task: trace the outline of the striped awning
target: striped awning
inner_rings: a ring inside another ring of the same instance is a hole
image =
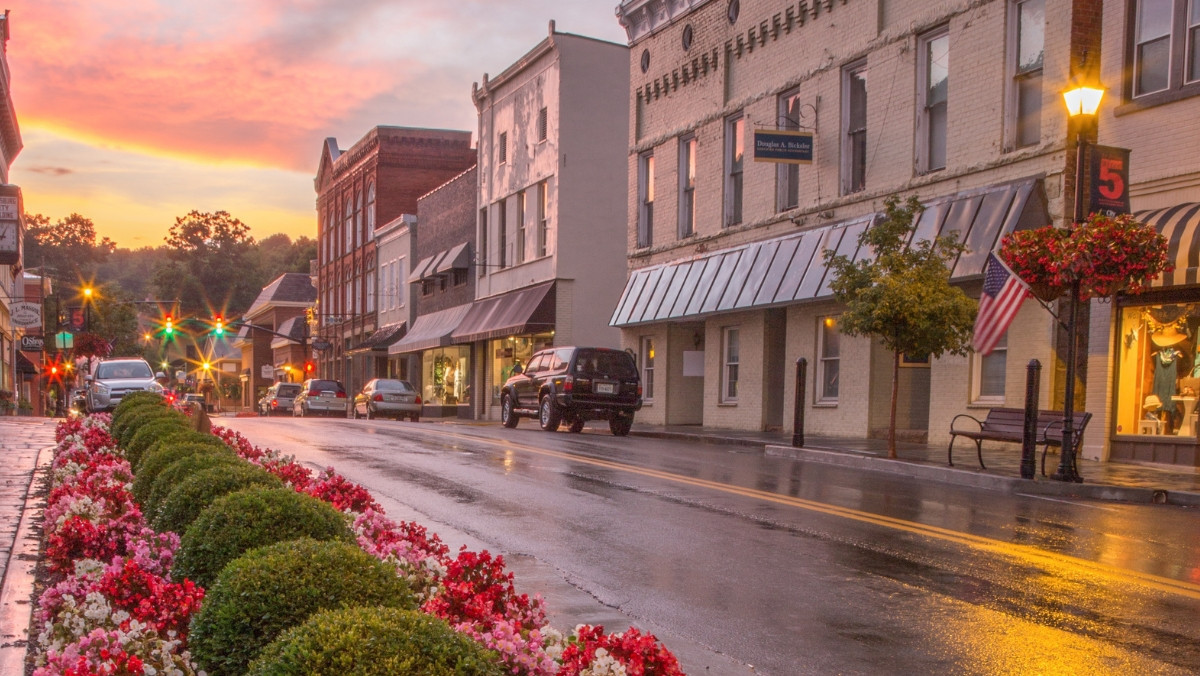
[[[1134,216],[1137,221],[1154,226],[1169,242],[1168,259],[1174,266],[1173,272],[1161,276],[1150,285],[1154,287],[1168,287],[1200,284],[1200,211],[1200,203],[1185,203],[1160,209],[1135,212]]]
[[[872,253],[858,246],[859,235],[876,220],[876,213],[796,233],[713,252],[700,256],[637,269],[630,273],[624,292],[609,322],[613,326],[629,326],[646,323],[695,318],[718,313],[786,305],[831,297],[831,279],[824,262],[824,252],[830,249],[855,261],[868,258]],[[928,201],[912,235],[916,241],[954,234],[968,248],[952,265],[952,279],[962,280],[980,276],[988,253],[994,249],[1005,232],[1043,226],[1050,222],[1038,179],[1029,179],[960,193]]]

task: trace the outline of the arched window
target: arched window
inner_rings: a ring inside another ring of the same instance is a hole
[[[356,201],[354,219],[354,248],[356,249],[366,242],[363,239],[363,229],[362,231],[363,219],[362,215],[363,209],[363,195],[361,190],[356,193]]]
[[[370,240],[374,237],[376,222],[376,187],[374,182],[371,182],[368,187],[366,213],[367,239]]]
[[[344,247],[343,254],[349,254],[352,250],[353,224],[353,204],[351,198],[347,197],[345,205],[344,221]]]

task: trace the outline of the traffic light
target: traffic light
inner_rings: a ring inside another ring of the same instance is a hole
[[[214,317],[214,328],[213,333],[217,336],[223,336],[225,333],[225,329],[224,320],[222,315],[219,314]]]
[[[311,326],[314,325],[314,320],[315,316],[314,309],[310,307],[305,309],[307,323]]]
[[[170,315],[166,315],[164,325],[164,333],[169,336],[174,335],[174,326],[173,317]]]
[[[315,370],[315,364],[311,361],[306,361],[304,365],[304,371],[307,378],[313,375]]]

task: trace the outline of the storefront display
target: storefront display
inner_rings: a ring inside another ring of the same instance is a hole
[[[1196,439],[1196,414],[1197,394],[1200,390],[1200,358],[1197,354],[1197,333],[1200,328],[1200,302],[1127,306],[1121,309],[1119,323],[1118,389],[1116,399],[1116,434],[1121,435],[1137,435]]]
[[[533,353],[546,347],[553,346],[553,333],[521,336],[510,336],[489,341],[486,355],[491,360],[488,366],[492,400],[492,405],[499,405],[501,388],[506,380],[514,373],[514,366],[520,365],[523,369]]]
[[[427,350],[422,354],[422,380],[423,386],[422,397],[426,407],[435,406],[450,407],[470,405],[470,369],[469,362],[470,348],[465,346],[453,346],[449,347]]]

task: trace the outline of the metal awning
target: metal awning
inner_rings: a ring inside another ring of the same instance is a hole
[[[455,331],[471,307],[471,304],[465,304],[419,316],[403,339],[391,345],[388,349],[388,355],[414,352],[436,347],[442,347],[452,344],[451,334]]]
[[[526,333],[536,333],[553,329],[555,324],[555,282],[548,282],[531,287],[476,301],[472,304],[468,313],[452,336],[455,343],[464,343]]]
[[[438,254],[421,259],[413,268],[406,281],[410,283],[420,282],[423,277],[427,276],[427,272],[438,256]]]
[[[1200,203],[1184,203],[1166,208],[1134,212],[1135,220],[1152,226],[1168,240],[1168,259],[1174,266],[1174,270],[1170,273],[1162,275],[1151,284],[1152,287],[1167,287],[1200,284]]]
[[[443,275],[454,269],[465,269],[469,267],[470,259],[467,242],[464,242],[446,251],[444,256],[433,268],[431,274]]]
[[[42,362],[42,356],[40,353],[21,350],[17,351],[16,370],[19,373],[32,374],[37,374],[39,371],[38,365]]]
[[[792,234],[721,250],[696,257],[633,270],[609,323],[613,326],[629,326],[646,323],[695,318],[725,312],[788,305],[831,297],[830,280],[824,261],[824,252],[831,249],[856,261],[869,257],[871,252],[858,248],[858,236],[875,221],[876,213]],[[987,255],[1008,231],[1045,226],[1050,222],[1039,178],[968,191],[929,201],[915,228],[914,242],[954,233],[968,248],[952,265],[952,279],[961,280],[980,276]]]
[[[373,351],[386,353],[389,346],[404,336],[407,323],[403,322],[384,325],[375,331],[365,340],[353,349],[348,350],[348,354],[358,354]]]

